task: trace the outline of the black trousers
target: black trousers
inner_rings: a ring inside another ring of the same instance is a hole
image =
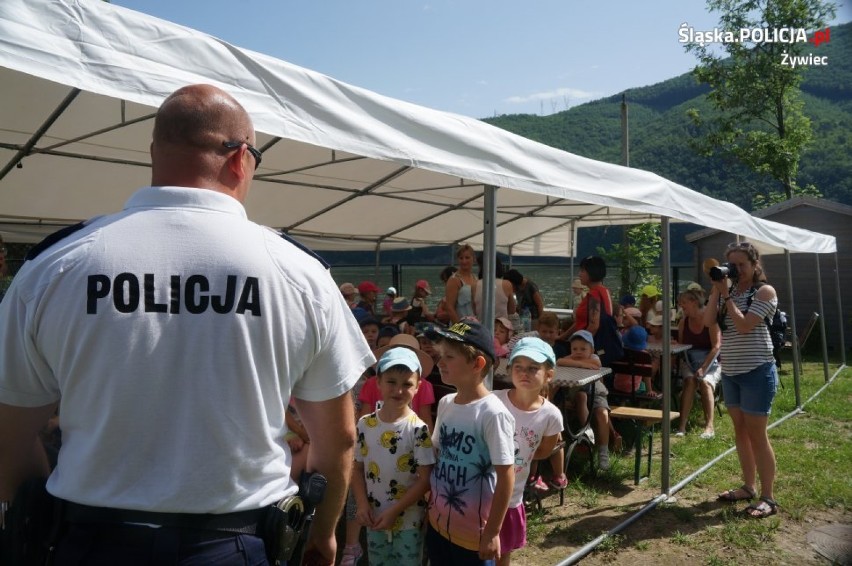
[[[54,566],[112,566],[120,564],[124,566],[164,566],[169,565],[192,566],[212,565],[231,566],[268,566],[263,540],[254,535],[164,527],[155,528],[141,525],[115,524],[72,524],[67,525],[56,549]]]

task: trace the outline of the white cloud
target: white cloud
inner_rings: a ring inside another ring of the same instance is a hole
[[[569,87],[565,87],[552,90],[525,95],[520,95],[508,97],[503,101],[512,104],[523,104],[533,102],[567,98],[572,103],[579,100],[585,100],[599,95],[595,92],[591,92]]]

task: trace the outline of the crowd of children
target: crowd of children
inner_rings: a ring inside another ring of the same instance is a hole
[[[561,326],[554,312],[540,312],[537,329],[526,333],[506,317],[495,319],[493,335],[473,317],[448,326],[419,323],[441,320],[429,311],[425,299],[432,292],[427,281],[417,281],[410,302],[389,288],[387,316],[380,319],[352,297],[353,284],[340,285],[378,361],[353,390],[358,418],[356,457],[346,515],[346,540],[340,565],[353,566],[365,554],[360,541],[365,527],[368,564],[417,564],[424,551],[432,564],[509,564],[512,552],[526,545],[525,489],[559,489],[567,486],[563,452],[559,447],[564,423],[559,404],[573,405],[578,423],[591,422],[599,468],[608,470],[610,440],[620,449],[620,438],[609,419],[608,391],[601,381],[569,390],[551,385],[558,366],[599,369],[602,362],[595,353],[594,337],[587,329],[574,332],[565,343],[557,340]],[[647,286],[641,294],[641,310],[628,295],[613,311],[626,348],[646,349],[648,341],[661,340],[662,315],[654,301],[657,290]],[[296,464],[303,467],[310,440],[301,433],[297,416],[288,411],[288,439]],[[499,366],[512,387],[491,391],[484,382],[491,369]],[[713,352],[699,361],[693,374],[703,375],[714,359]],[[546,479],[536,471],[536,461],[549,459],[551,475]],[[367,292],[373,307],[378,287],[366,281],[357,287]],[[650,378],[641,384],[649,395],[656,395]],[[445,394],[436,400],[437,382]]]

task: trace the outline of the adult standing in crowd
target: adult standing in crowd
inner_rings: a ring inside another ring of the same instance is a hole
[[[721,371],[718,361],[718,357],[721,345],[721,330],[715,320],[709,327],[705,325],[704,314],[704,293],[700,290],[689,289],[679,295],[678,302],[683,314],[678,326],[678,343],[693,346],[684,353],[685,357],[681,361],[681,374],[684,380],[681,396],[679,427],[676,436],[685,436],[687,423],[696,391],[700,393],[705,420],[705,427],[700,438],[709,439],[714,438],[714,391],[721,377]]]
[[[291,397],[313,443],[306,467],[327,477],[329,486],[318,509],[306,547],[309,563],[333,565],[336,548],[334,530],[348,485],[355,437],[351,388],[374,359],[324,263],[274,231],[248,221],[243,204],[261,158],[250,117],[234,98],[210,84],[182,87],[165,100],[156,115],[151,146],[152,186],[137,190],[121,213],[100,217],[59,232],[32,250],[0,309],[0,500],[9,501],[20,478],[16,468],[59,403],[63,441],[59,463],[47,484],[48,492],[65,501],[64,533],[57,546],[55,564],[175,564],[179,559],[221,564],[266,564],[262,527],[267,507],[299,489],[290,476],[291,455],[285,441],[285,412]]]
[[[598,256],[589,256],[581,260],[579,267],[579,278],[582,285],[588,288],[588,292],[580,304],[574,308],[574,323],[560,338],[570,337],[580,330],[587,330],[594,338],[601,326],[603,312],[612,317],[613,307],[611,296],[608,289],[604,286],[603,281],[606,276],[606,265],[604,259]],[[599,461],[599,466],[605,470],[609,468],[609,439],[611,431],[610,408],[606,399],[608,392],[604,384],[599,380],[594,383],[594,418],[595,444],[598,451]]]
[[[494,312],[494,318],[507,318],[516,313],[516,306],[512,284],[508,280],[504,279],[505,271],[503,264],[499,257],[495,257]],[[480,252],[477,256],[477,262],[479,267],[478,280],[474,292],[475,313],[481,320],[483,312],[484,281],[483,264],[483,257]]]
[[[602,311],[611,316],[613,311],[611,296],[608,289],[604,286],[603,281],[606,275],[606,265],[604,259],[598,256],[589,256],[580,261],[579,272],[579,279],[582,286],[586,287],[588,291],[583,299],[574,309],[574,324],[560,336],[561,340],[579,330],[587,330],[594,336],[600,327]]]
[[[756,494],[756,475],[760,480],[760,500],[746,508],[747,515],[757,518],[773,515],[778,511],[773,492],[776,470],[776,459],[767,432],[768,419],[778,382],[771,338],[765,320],[771,320],[777,307],[777,296],[774,288],[767,283],[761,264],[758,250],[749,241],[728,245],[725,258],[733,270],[726,276],[720,273],[714,279],[704,316],[704,325],[711,326],[717,319],[722,330],[722,384],[725,403],[734,425],[735,441],[744,483],[741,487],[721,493],[718,499],[730,502],[753,499]]]
[[[458,249],[456,253],[458,269],[448,278],[445,289],[445,307],[450,323],[455,323],[465,317],[474,316],[474,305],[473,301],[474,291],[477,281],[473,268],[475,257],[474,249],[468,244],[463,244]]]
[[[447,303],[446,294],[439,302],[435,310],[434,320],[444,325],[448,324],[450,320],[450,316],[446,306]],[[439,275],[441,281],[445,288],[445,294],[446,292],[446,287],[448,282],[453,275],[458,270],[456,266],[449,265],[442,269]]]
[[[539,288],[536,283],[526,277],[516,269],[511,269],[506,272],[505,277],[512,284],[513,290],[517,298],[517,304],[516,308],[518,312],[522,312],[527,308],[531,316],[532,330],[537,330],[539,317],[544,310],[544,302],[541,294]]]

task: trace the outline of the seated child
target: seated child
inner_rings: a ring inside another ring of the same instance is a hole
[[[494,395],[501,400],[515,419],[515,484],[500,534],[500,546],[502,555],[497,563],[502,566],[510,564],[511,551],[526,546],[526,516],[523,502],[524,478],[528,478],[533,460],[548,457],[557,444],[563,425],[561,412],[540,393],[554,377],[556,360],[552,347],[539,338],[527,337],[520,340],[510,354],[509,368],[514,388],[495,391]]]
[[[409,312],[412,308],[407,299],[403,297],[396,297],[392,302],[390,309],[390,314],[382,320],[383,324],[395,327],[399,333],[414,334],[414,327],[408,323],[407,319]]]
[[[641,324],[642,316],[641,311],[635,307],[627,307],[623,309],[622,323],[623,327],[622,330],[622,334],[626,333],[629,329],[638,325],[639,326],[645,326]]]
[[[376,565],[420,564],[423,544],[424,496],[428,489],[435,456],[428,427],[419,419],[409,406],[422,381],[420,377],[422,368],[417,355],[407,347],[396,347],[386,351],[377,362],[378,382],[384,401],[378,410],[359,419],[352,488],[357,504],[357,518],[367,529],[369,564]]]
[[[504,358],[509,356],[510,351],[508,345],[510,339],[513,333],[513,325],[507,318],[501,317],[495,318],[494,331],[494,345],[495,355],[499,358]]]
[[[374,317],[369,316],[360,320],[360,328],[370,348],[374,350],[377,346],[377,342],[381,326],[381,324]]]
[[[297,413],[292,397],[285,413],[285,420],[288,430],[284,437],[290,448],[292,459],[291,470],[290,475],[297,483],[306,467],[308,454],[310,446],[310,441],[305,428]]]
[[[441,355],[439,366],[444,383],[455,386],[457,391],[442,398],[439,404],[432,441],[439,453],[430,484],[429,524],[426,536],[426,545],[429,562],[434,565],[480,564],[495,560],[500,554],[500,532],[512,493],[514,481],[514,419],[500,400],[488,390],[484,382],[495,360],[492,334],[478,322],[471,320],[456,323],[446,329],[435,328],[427,332],[427,336],[438,341],[437,347]]]
[[[393,325],[383,325],[380,329],[377,336],[376,343],[376,348],[381,348],[388,345],[391,339],[395,336],[399,334],[398,329]]]
[[[594,384],[592,404],[593,427],[595,439],[595,445],[598,452],[598,465],[601,470],[606,471],[610,468],[609,455],[609,438],[611,425],[609,417],[610,408],[607,399],[608,390],[599,379]],[[601,363],[599,358],[594,352],[594,338],[588,330],[578,330],[569,338],[570,354],[557,359],[557,365],[590,369],[600,369]],[[589,420],[588,397],[587,387],[579,387],[573,393],[574,404],[579,422],[584,423]]]
[[[649,318],[647,327],[648,331],[647,344],[663,344],[663,315],[658,313]],[[662,398],[662,394],[653,390],[651,377],[646,382],[646,390],[644,395],[653,399],[658,399]],[[659,352],[652,352],[653,362],[653,373],[655,376],[659,374],[661,365],[661,358]]]
[[[613,377],[613,386],[615,390],[625,393],[631,393],[635,391],[645,397],[654,399],[658,399],[663,396],[653,390],[653,380],[652,375],[634,376],[621,373],[616,373]],[[647,347],[648,337],[646,330],[638,324],[628,329],[622,337],[623,346],[628,350],[645,351]],[[655,373],[653,364],[651,374]]]

